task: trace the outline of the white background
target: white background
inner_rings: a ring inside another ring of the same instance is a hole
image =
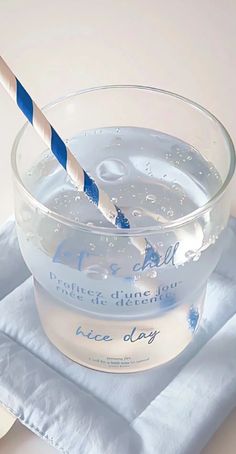
[[[225,124],[236,144],[236,0],[230,0],[39,0],[0,0],[0,52],[38,103],[42,105],[73,89],[78,89],[95,85],[113,83],[129,83],[151,85],[177,92],[196,101],[210,110]],[[13,211],[13,200],[11,183],[10,152],[13,139],[23,122],[23,117],[0,87],[0,222],[4,221]],[[28,431],[16,423],[13,429],[0,442],[0,454],[42,454],[48,454],[54,451]],[[218,432],[205,450],[203,454],[236,454],[236,436],[235,431],[236,411]]]

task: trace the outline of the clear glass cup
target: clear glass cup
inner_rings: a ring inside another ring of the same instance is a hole
[[[235,165],[234,146],[224,126],[209,112],[195,103],[175,94],[154,88],[137,86],[105,86],[72,93],[47,106],[45,111],[48,118],[59,133],[73,148],[74,138],[81,133],[83,137],[78,155],[81,162],[95,179],[113,197],[123,191],[123,199],[142,196],[144,181],[156,191],[145,196],[145,207],[140,210],[127,208],[120,198],[118,202],[132,219],[143,213],[145,224],[123,231],[106,224],[90,221],[95,209],[86,201],[88,208],[82,209],[74,188],[52,154],[44,145],[31,126],[27,124],[21,129],[14,143],[12,154],[16,222],[20,247],[24,258],[34,278],[35,298],[42,325],[49,339],[67,356],[83,365],[99,370],[114,372],[131,372],[143,370],[165,363],[180,353],[190,342],[200,322],[208,278],[216,266],[224,246],[225,228],[230,214],[230,185]],[[158,250],[158,261],[147,253],[143,256],[132,244],[133,237],[145,238],[148,245]],[[147,161],[148,151],[144,157],[142,141],[152,144],[152,157]],[[102,146],[100,137],[108,138],[111,133],[112,139],[110,146]],[[78,219],[70,209],[71,201],[78,209]],[[187,200],[182,186],[186,186]],[[169,202],[174,206],[167,211]]]

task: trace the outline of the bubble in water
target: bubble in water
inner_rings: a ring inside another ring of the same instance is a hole
[[[80,195],[76,195],[75,197],[75,201],[81,200],[79,199],[81,198]]]
[[[112,248],[114,247],[114,243],[111,242],[107,245]]]
[[[192,160],[192,156],[188,155],[187,158],[187,160]]]
[[[142,216],[142,212],[140,210],[136,209],[132,211],[132,215],[136,217],[141,217]]]
[[[201,255],[201,252],[197,252],[193,257],[193,261],[198,261]]]
[[[104,181],[109,182],[113,182],[122,179],[128,172],[126,165],[120,160],[114,158],[113,160],[112,158],[103,161],[99,164],[96,170],[96,172],[99,178]]]
[[[121,147],[122,138],[119,136],[118,135],[115,139],[115,145],[119,147],[120,145]]]
[[[172,209],[171,209],[169,210],[168,210],[166,214],[171,217],[175,214],[174,213]]]
[[[108,270],[101,265],[99,264],[94,264],[89,266],[85,269],[84,270],[88,278],[98,280],[103,280],[107,279],[108,275]]]
[[[203,172],[201,171],[198,172],[199,175],[203,175]]]
[[[79,218],[77,217],[75,217],[75,222],[79,222]]]
[[[153,268],[153,269],[150,270],[147,274],[148,277],[152,278],[152,279],[157,277],[158,275],[158,274],[157,270]]]
[[[94,226],[93,222],[87,222],[87,226]],[[101,220],[100,222],[102,222]]]
[[[119,134],[120,132],[120,128],[116,128],[116,133]]]
[[[96,247],[95,244],[91,243],[89,243],[90,248],[93,252],[94,251]]]
[[[30,176],[32,176],[32,172],[31,171],[27,171],[27,175]]]
[[[112,197],[111,200],[112,202],[117,203],[118,201],[119,200],[115,197]]]
[[[149,194],[146,196],[146,200],[150,202],[151,203],[155,203],[156,201],[156,196],[153,194]]]

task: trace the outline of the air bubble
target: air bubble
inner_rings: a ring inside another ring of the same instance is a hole
[[[155,279],[158,275],[158,273],[156,269],[152,269],[148,272],[147,276],[153,279],[154,277]]]
[[[103,161],[97,166],[96,172],[99,178],[104,181],[109,182],[113,182],[122,179],[128,172],[126,165],[121,161],[117,159],[108,159]]]
[[[91,243],[89,243],[89,244],[91,251],[94,251],[96,247],[95,244]]]
[[[103,280],[107,279],[108,275],[108,270],[100,265],[98,264],[93,264],[95,265],[91,265],[84,270],[88,278],[98,280]]]
[[[198,261],[201,255],[201,252],[198,252],[194,255],[193,260],[194,261]]]
[[[132,215],[136,217],[141,217],[142,216],[142,212],[140,210],[136,209],[132,211]]]
[[[188,155],[187,158],[187,160],[190,160],[188,161],[192,160],[192,156]]]
[[[156,201],[156,196],[153,194],[149,194],[146,196],[146,200],[150,202],[151,203],[155,203]]]
[[[117,146],[121,146],[122,138],[119,136],[118,135],[115,139],[115,145]]]
[[[81,200],[79,199],[81,198],[80,195],[76,195],[75,197],[75,201]]]
[[[115,197],[112,197],[111,200],[112,202],[117,203],[118,201],[119,200]]]
[[[174,213],[173,210],[168,210],[166,214],[171,217],[172,217]]]
[[[110,242],[109,244],[108,242],[108,246],[112,248],[114,247],[114,243]]]

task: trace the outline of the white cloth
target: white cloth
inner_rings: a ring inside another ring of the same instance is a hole
[[[192,343],[178,358],[159,368],[142,373],[123,375],[107,374],[87,369],[71,361],[58,351],[47,339],[41,327],[34,302],[32,280],[19,251],[13,220],[9,220],[0,230],[0,338],[0,402],[21,420],[28,427],[55,447],[68,454],[197,454],[236,404],[236,314],[236,221],[231,219],[228,229],[227,242],[221,261],[209,282],[206,304],[201,325]]]

